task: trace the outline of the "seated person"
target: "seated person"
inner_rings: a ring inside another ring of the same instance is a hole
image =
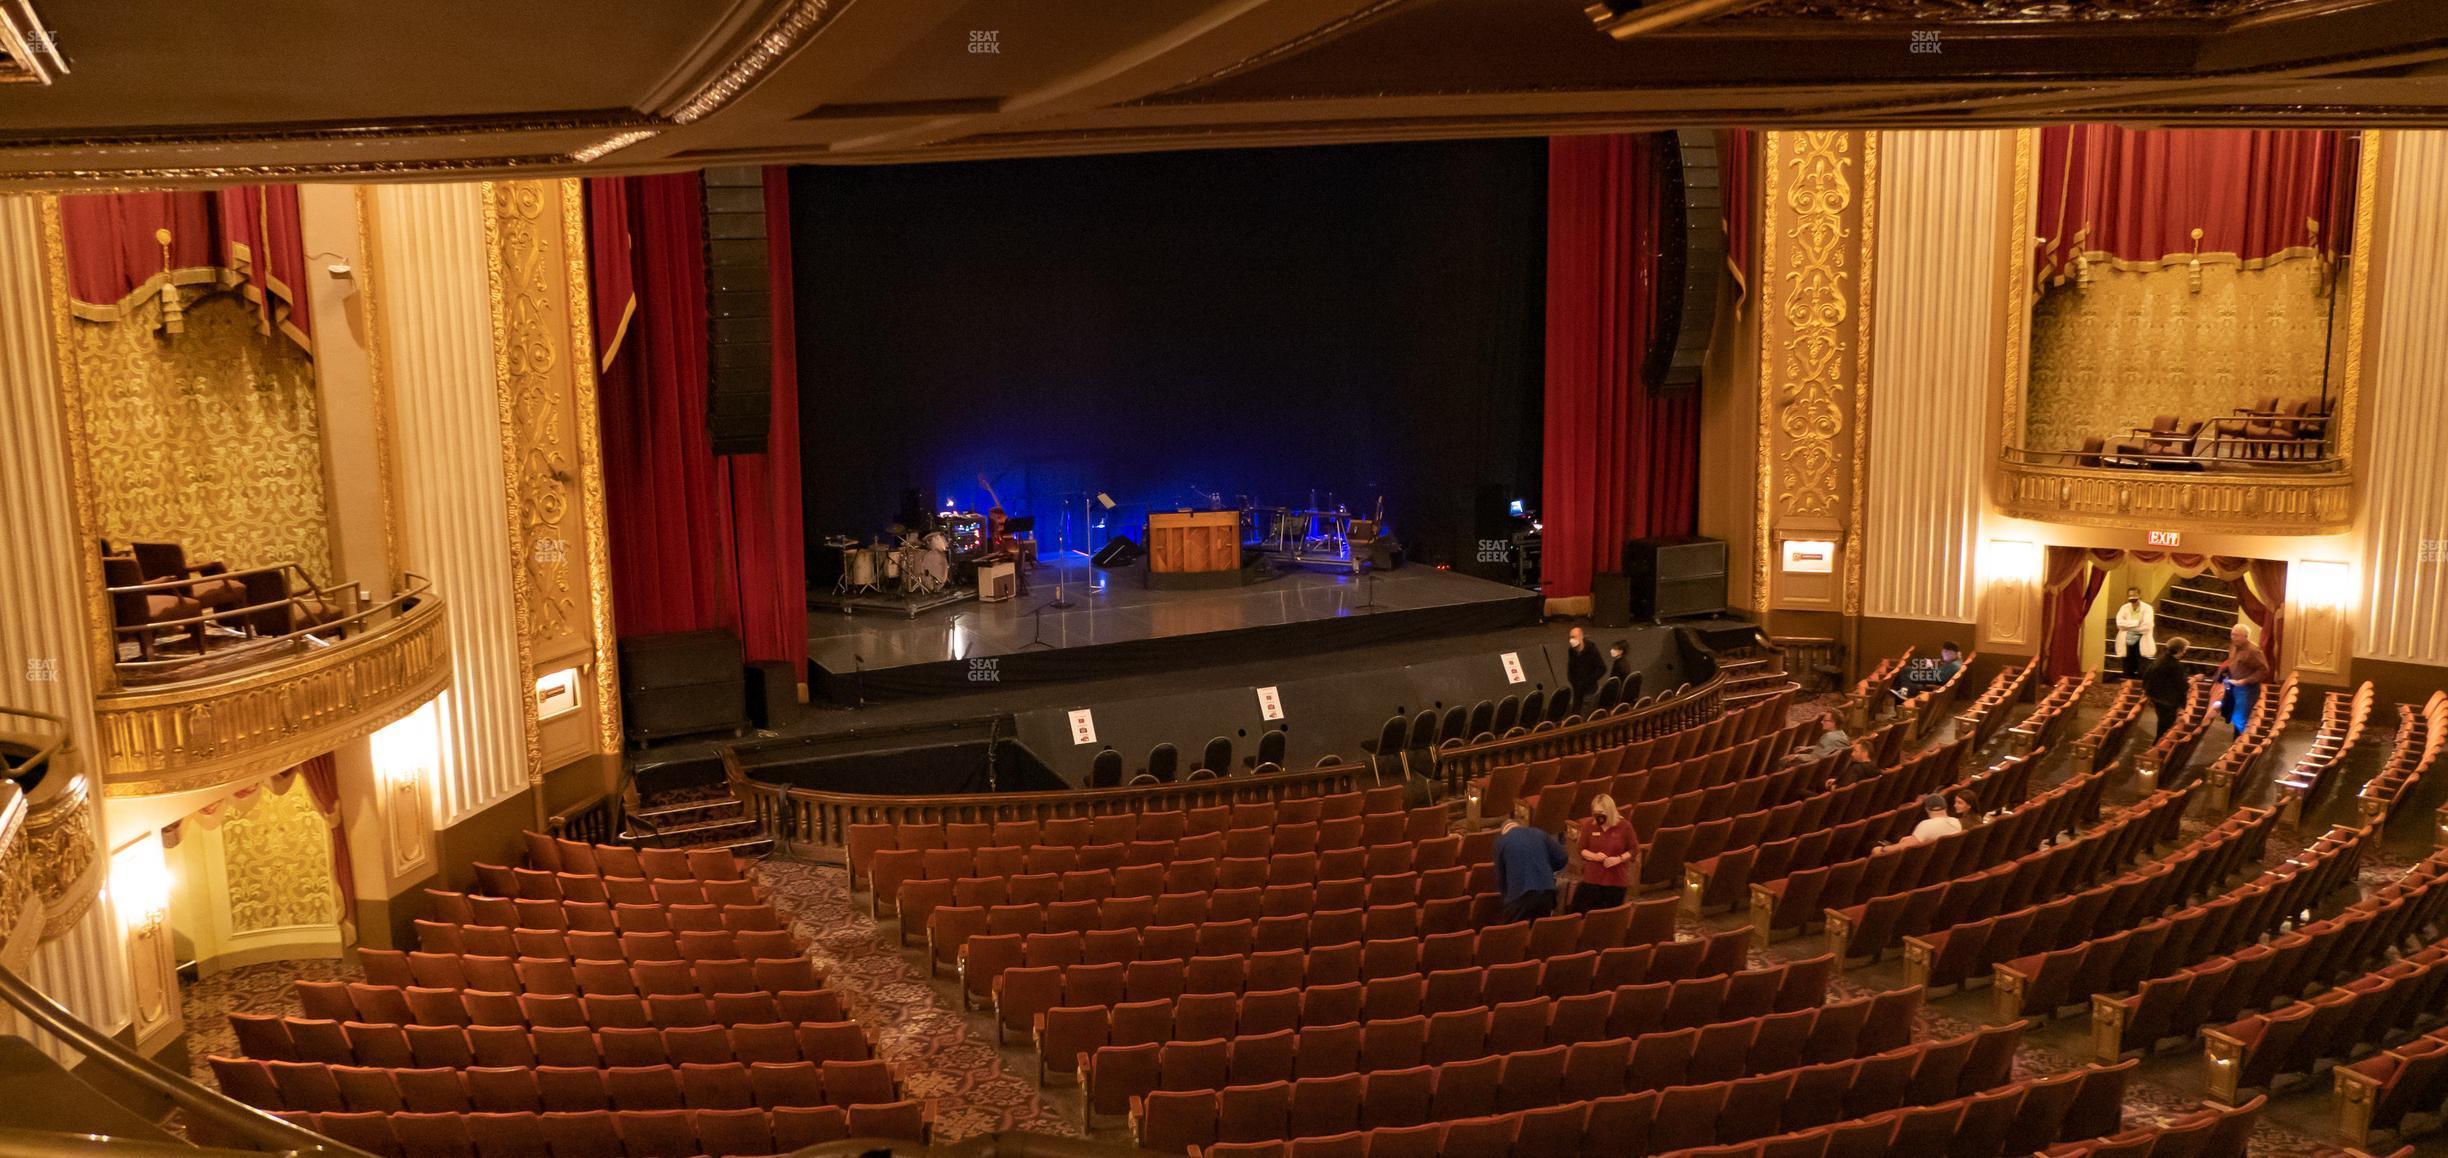
[[[1929,843],[1948,835],[1960,833],[1965,830],[1965,822],[1951,814],[1951,806],[1947,797],[1940,794],[1932,794],[1924,798],[1924,817],[1907,836],[1898,841],[1897,845],[1909,845]]]

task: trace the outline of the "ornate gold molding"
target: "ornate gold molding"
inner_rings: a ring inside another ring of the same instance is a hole
[[[2272,535],[2329,534],[2351,529],[2354,509],[2352,476],[2346,473],[2296,474],[2197,473],[2034,465],[2002,461],[2001,508],[2012,517],[2086,526],[2130,528],[2140,525],[2207,532]]]
[[[1776,227],[1775,208],[1779,204],[1782,142],[1785,132],[1772,130],[1762,134],[1761,200],[1758,204],[1761,248],[1757,294],[1760,340],[1757,370],[1759,383],[1754,493],[1755,510],[1752,612],[1764,617],[1770,612],[1770,570],[1774,549],[1771,539],[1775,472],[1773,452],[1774,432],[1770,416],[1775,412],[1776,376],[1772,371],[1775,359],[1772,319],[1776,318],[1777,277],[1780,230]]]
[[[384,533],[384,574],[399,574],[403,561],[397,505],[398,485],[391,425],[392,413],[389,396],[389,353],[379,296],[381,252],[375,220],[375,205],[372,187],[360,186],[353,190],[361,276],[355,280],[358,297],[357,307],[364,328],[368,394],[377,460],[376,466]]]
[[[1780,359],[1769,369],[1781,404],[1774,418],[1786,441],[1777,500],[1781,516],[1833,519],[1843,502],[1838,441],[1848,423],[1842,391],[1847,329],[1854,316],[1848,291],[1846,214],[1854,202],[1854,186],[1846,171],[1851,165],[1851,135],[1841,131],[1807,130],[1790,135],[1799,142],[1791,159],[1795,179],[1784,200],[1794,222],[1789,232],[1795,245],[1783,277],[1792,293],[1781,312],[1788,329]],[[1782,221],[1771,224],[1784,233]]]
[[[2351,267],[2349,272],[2348,331],[2335,452],[2350,472],[2356,459],[2356,434],[2361,391],[2365,374],[2365,343],[2371,268],[2376,258],[2375,220],[2377,203],[2382,194],[2380,176],[2382,156],[2391,135],[2377,130],[2365,130],[2361,133]]]
[[[563,234],[570,322],[570,362],[573,376],[576,422],[573,438],[578,450],[581,515],[587,534],[586,568],[590,602],[590,635],[594,652],[594,704],[600,752],[618,754],[623,747],[608,546],[608,513],[601,448],[595,337],[592,331],[591,275],[582,182],[571,177],[561,182]]]
[[[52,341],[64,458],[68,468],[72,516],[75,521],[85,599],[85,620],[94,687],[98,695],[117,685],[114,621],[98,552],[85,548],[99,539],[93,495],[93,473],[87,450],[89,435],[72,342],[73,310],[68,290],[63,221],[58,196],[45,194],[39,200],[48,283],[46,288],[53,325]]]
[[[1881,132],[1862,132],[1862,196],[1860,218],[1861,273],[1857,285],[1857,354],[1851,456],[1851,502],[1843,543],[1845,562],[1843,610],[1846,615],[1860,616],[1865,565],[1863,540],[1865,535],[1872,391],[1874,274],[1876,250],[1880,148]]]
[[[2039,129],[2023,128],[2016,133],[2007,242],[2005,311],[2004,365],[1998,378],[2004,387],[1999,448],[2021,446],[2024,397],[2027,385],[2032,282],[2031,271],[2035,238],[2033,187]]]
[[[42,939],[46,942],[66,933],[81,920],[98,897],[105,868],[97,846],[98,825],[87,776],[74,750],[64,753],[65,766],[56,764],[42,786],[48,791],[56,777],[61,787],[28,807],[24,840],[31,852],[30,876],[45,915]]]
[[[551,375],[561,360],[561,345],[551,333],[552,296],[543,278],[546,257],[537,223],[543,218],[543,192],[555,187],[543,181],[487,181],[481,187],[508,542],[510,551],[520,711],[529,783],[541,782],[544,761],[541,725],[531,686],[537,634],[551,630],[552,616],[538,613],[568,606],[565,562],[545,568],[539,557],[540,531],[553,533],[567,512],[566,474],[558,446]]]
[[[104,751],[102,774],[105,796],[118,797],[173,793],[224,785],[285,767],[375,730],[409,713],[448,685],[452,674],[444,604],[428,591],[393,618],[324,648],[228,677],[97,696],[97,721]]]
[[[34,875],[33,853],[26,833],[28,810],[23,793],[12,783],[0,783],[0,963],[20,971],[28,966],[41,939],[41,915]]]

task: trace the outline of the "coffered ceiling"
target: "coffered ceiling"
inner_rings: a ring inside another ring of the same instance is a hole
[[[1705,125],[1980,125],[2084,118],[2150,123],[2448,125],[2448,0],[1647,0],[1215,0],[419,0],[385,4],[323,0],[0,0],[0,82],[0,120],[0,187],[209,184],[251,179],[371,179],[575,170],[628,171],[735,162],[853,163]]]

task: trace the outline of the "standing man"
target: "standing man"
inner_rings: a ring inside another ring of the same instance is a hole
[[[2189,679],[2182,660],[2190,648],[2189,640],[2175,636],[2141,676],[2146,697],[2153,707],[2157,728],[2154,738],[2164,737],[2182,711],[2188,695]]]
[[[2269,679],[2271,672],[2267,658],[2253,641],[2248,626],[2239,622],[2231,632],[2231,646],[2227,660],[2216,672],[2225,681],[2229,723],[2239,736],[2248,726],[2261,688]]]
[[[1567,678],[1575,694],[1576,703],[1588,704],[1606,670],[1606,662],[1596,649],[1589,644],[1583,628],[1575,625],[1568,633]]]
[[[2118,609],[2115,616],[2117,655],[2120,659],[2123,677],[2127,680],[2138,678],[2143,670],[2143,661],[2156,655],[2155,630],[2155,612],[2151,606],[2140,599],[2138,587],[2129,587],[2126,600]]]
[[[1553,835],[1523,822],[1524,805],[1501,827],[1492,852],[1496,887],[1504,902],[1503,921],[1509,923],[1534,920],[1554,913],[1558,902],[1557,875],[1568,863],[1562,844]]]

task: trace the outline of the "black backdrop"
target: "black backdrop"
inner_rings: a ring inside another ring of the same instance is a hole
[[[1290,504],[1333,495],[1359,511],[1383,494],[1391,523],[1416,558],[1470,564],[1486,504],[1535,497],[1539,474],[1545,159],[1543,140],[1496,140],[874,167],[798,167],[791,176],[808,541],[881,530],[914,488],[928,506],[984,510],[983,472],[1013,513],[1037,515],[1042,544],[1061,539],[1067,496],[1100,489],[1125,504],[1112,530],[1154,508],[1193,505],[1197,489]]]

